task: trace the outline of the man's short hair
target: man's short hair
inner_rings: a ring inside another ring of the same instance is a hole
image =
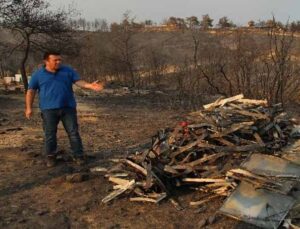
[[[47,51],[44,53],[43,60],[47,60],[50,55],[54,55],[58,56],[61,55],[59,52],[55,51]]]

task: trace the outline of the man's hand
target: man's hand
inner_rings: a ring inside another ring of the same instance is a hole
[[[103,90],[104,86],[104,84],[102,83],[98,83],[98,81],[96,81],[90,84],[91,85],[90,88],[91,89],[95,91],[99,91]]]
[[[25,110],[25,115],[27,119],[30,119],[32,116],[32,112],[33,114],[32,109],[28,108]]]
[[[80,87],[83,88],[88,89],[99,92],[99,91],[103,90],[104,86],[104,83],[99,83],[98,81],[92,82],[94,83],[89,83],[83,80],[77,80],[75,84]]]
[[[26,100],[25,113],[25,117],[28,119],[30,119],[32,115],[33,111],[32,112],[32,107],[36,92],[35,90],[31,89],[29,89],[26,94]]]

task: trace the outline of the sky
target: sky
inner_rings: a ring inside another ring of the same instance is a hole
[[[284,23],[291,21],[296,21],[300,20],[300,0],[49,0],[50,3],[54,8],[67,6],[71,4],[79,11],[82,17],[88,20],[93,20],[96,18],[105,19],[109,22],[120,22],[123,14],[127,11],[131,11],[130,15],[136,18],[136,21],[142,21],[149,19],[160,24],[165,19],[172,16],[185,18],[191,16],[196,16],[201,19],[203,15],[208,14],[214,21],[215,25],[221,17],[226,16],[236,24],[239,25],[245,25],[248,21],[253,20],[256,22],[269,19],[274,15],[275,19]]]

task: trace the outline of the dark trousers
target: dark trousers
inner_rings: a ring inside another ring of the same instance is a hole
[[[83,155],[83,150],[82,141],[78,131],[77,113],[75,108],[63,108],[59,109],[51,109],[42,111],[43,126],[45,137],[45,146],[46,156],[50,156],[55,154],[57,149],[57,128],[59,121],[62,121],[64,128],[68,135],[72,151],[74,157],[79,157]]]

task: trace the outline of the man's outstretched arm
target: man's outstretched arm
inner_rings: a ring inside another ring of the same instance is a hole
[[[99,91],[103,90],[104,86],[104,84],[102,83],[98,83],[98,81],[92,82],[94,83],[89,83],[83,80],[79,80],[75,82],[76,85],[80,87],[85,89],[89,89],[95,91]]]
[[[36,92],[36,90],[30,89],[29,88],[26,94],[26,96],[25,103],[26,101],[25,115],[27,119],[30,119],[32,115],[32,108]]]

